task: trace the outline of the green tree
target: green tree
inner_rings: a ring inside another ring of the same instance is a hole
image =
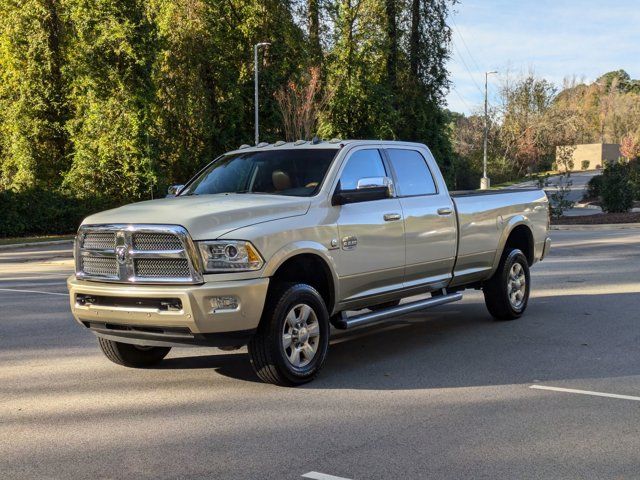
[[[28,0],[21,2],[0,0],[0,189],[24,190],[30,188],[55,188],[59,183],[61,174],[68,166],[67,158],[68,140],[64,126],[68,113],[66,101],[67,88],[62,75],[63,52],[62,37],[64,28],[60,18],[59,3],[54,0]]]
[[[68,21],[71,31],[67,68],[71,87],[70,101],[74,115],[68,126],[74,149],[72,157],[73,163],[65,178],[65,186],[80,197],[93,196],[97,193],[119,201],[149,198],[153,185],[158,180],[150,134],[152,125],[151,109],[156,97],[151,78],[152,67],[157,53],[155,28],[149,17],[144,0],[67,0]]]
[[[603,210],[610,213],[625,212],[629,211],[633,205],[633,186],[631,180],[631,176],[632,172],[629,164],[624,162],[615,162],[607,165],[602,175],[602,184],[601,188],[602,206]]]
[[[411,0],[408,63],[408,68],[404,68],[399,82],[404,88],[395,91],[399,106],[399,123],[397,134],[398,138],[423,142],[429,146],[441,167],[446,178],[451,184],[453,177],[453,167],[452,163],[453,153],[448,133],[449,118],[444,110],[445,97],[450,85],[446,64],[450,56],[451,40],[451,30],[447,23],[447,19],[455,0]]]
[[[330,14],[334,28],[330,51],[327,56],[328,84],[334,94],[331,100],[321,129],[323,136],[349,138],[394,138],[395,114],[392,107],[391,94],[387,81],[386,61],[388,44],[386,39],[385,6],[381,0],[341,0],[331,5]]]

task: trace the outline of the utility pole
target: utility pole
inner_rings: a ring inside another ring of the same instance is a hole
[[[255,144],[258,145],[259,141],[259,77],[258,48],[270,45],[271,43],[265,42],[254,44],[254,91],[255,99],[254,97],[255,107]]]
[[[488,135],[488,76],[492,74],[497,74],[497,71],[491,71],[489,72],[485,72],[485,87],[484,110],[484,116],[485,114],[484,123],[484,138],[483,161],[483,176],[481,180],[480,189],[485,190],[490,187],[490,181],[487,175],[487,157]]]

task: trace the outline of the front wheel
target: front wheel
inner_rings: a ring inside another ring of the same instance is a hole
[[[158,364],[164,359],[171,349],[170,347],[154,347],[128,344],[102,338],[98,338],[100,347],[105,356],[114,363],[128,367],[139,368],[151,367]]]
[[[497,270],[491,279],[484,284],[483,289],[486,306],[493,317],[498,320],[511,320],[519,318],[527,308],[530,290],[530,277],[528,261],[520,249],[511,249],[504,252]]]
[[[322,298],[314,288],[305,284],[287,284],[276,287],[270,294],[258,330],[248,345],[250,360],[256,374],[264,382],[280,385],[295,386],[311,381],[318,373],[325,362],[329,341],[329,323],[327,310]]]

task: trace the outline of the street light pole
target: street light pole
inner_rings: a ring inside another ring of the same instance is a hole
[[[487,175],[487,157],[488,135],[488,76],[491,74],[497,74],[497,71],[491,71],[489,72],[485,72],[485,87],[484,110],[484,137],[483,160],[483,176],[481,180],[480,189],[485,190],[490,187],[490,181]]]
[[[255,107],[254,105],[255,113],[255,144],[258,145],[259,141],[259,92],[258,94],[259,86],[259,74],[258,51],[259,47],[267,46],[271,43],[265,42],[254,44],[254,97]]]

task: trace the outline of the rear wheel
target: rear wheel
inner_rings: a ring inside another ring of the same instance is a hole
[[[528,261],[520,249],[511,249],[504,252],[497,270],[491,279],[483,284],[483,291],[487,308],[493,317],[498,320],[511,320],[519,318],[527,308],[530,290],[530,277]]]
[[[129,367],[138,368],[143,368],[156,365],[164,359],[171,349],[170,347],[158,347],[135,345],[118,342],[102,338],[98,338],[99,344],[102,351],[107,358],[117,364]]]
[[[306,284],[285,284],[275,288],[270,294],[257,332],[248,345],[250,360],[255,372],[262,381],[272,384],[294,386],[309,382],[318,374],[326,359],[329,340],[329,325],[327,309],[319,293],[312,287]]]

